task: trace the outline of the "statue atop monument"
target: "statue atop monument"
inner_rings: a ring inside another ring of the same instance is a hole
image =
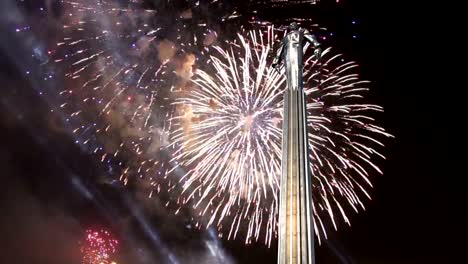
[[[322,51],[316,37],[307,30],[299,27],[297,23],[293,22],[288,26],[288,32],[284,39],[282,40],[278,49],[272,65],[275,69],[279,70],[281,62],[284,62],[286,69],[286,73],[290,72],[295,73],[302,79],[303,56],[303,46],[308,42],[313,45],[315,49],[314,52],[316,59],[320,59]],[[293,87],[288,86],[289,89]],[[287,76],[290,77],[295,77],[293,76]]]

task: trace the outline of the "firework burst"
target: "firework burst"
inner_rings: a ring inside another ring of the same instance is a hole
[[[215,47],[216,53],[210,57],[209,68],[197,70],[193,81],[197,88],[185,93],[176,103],[179,107],[179,114],[173,119],[182,125],[175,127],[172,134],[173,144],[179,148],[174,157],[189,169],[181,182],[188,201],[193,200],[193,206],[200,214],[208,216],[204,224],[209,225],[215,224],[221,232],[227,233],[228,238],[235,238],[239,230],[246,228],[245,239],[247,244],[253,239],[258,240],[263,231],[266,244],[270,242],[276,231],[277,224],[279,179],[281,164],[281,147],[282,93],[285,87],[285,77],[276,73],[270,66],[274,32],[272,27],[266,32],[249,31],[246,36],[239,34],[238,39],[226,48]],[[337,214],[349,224],[344,204],[348,204],[354,211],[364,207],[361,196],[370,197],[365,189],[372,186],[369,178],[368,167],[381,172],[370,160],[376,156],[384,157],[372,147],[382,145],[377,138],[391,136],[376,124],[370,114],[383,110],[379,106],[362,103],[367,81],[361,81],[353,70],[357,65],[352,62],[343,62],[340,55],[335,55],[327,48],[320,63],[309,57],[305,63],[304,78],[307,99],[309,144],[311,161],[310,165],[314,176],[314,211],[317,237],[326,236],[325,217],[329,218],[334,228],[337,229]]]
[[[83,264],[107,264],[116,263],[111,261],[113,254],[115,254],[119,243],[107,230],[97,230],[99,231],[88,229],[85,233],[85,238],[82,246],[81,251],[83,255]]]

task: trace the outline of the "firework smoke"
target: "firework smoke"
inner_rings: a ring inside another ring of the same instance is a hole
[[[171,1],[163,1],[158,6],[144,9],[142,2],[129,2],[125,4],[119,4],[113,1],[101,1],[97,4],[90,1],[81,0],[76,2],[64,1],[63,6],[65,10],[64,25],[59,39],[49,52],[51,59],[49,63],[64,72],[65,89],[60,92],[63,102],[60,106],[69,117],[66,121],[71,125],[77,143],[87,151],[95,154],[109,169],[109,181],[118,178],[126,184],[135,178],[142,179],[149,193],[161,189],[160,184],[168,170],[165,158],[168,154],[160,150],[167,144],[166,121],[169,116],[168,106],[172,98],[171,90],[186,83],[191,76],[196,54],[206,51],[207,46],[215,42],[216,34],[200,21],[191,19],[192,8],[197,15],[198,5],[189,1],[175,12]],[[170,18],[166,15],[170,12],[177,14]]]

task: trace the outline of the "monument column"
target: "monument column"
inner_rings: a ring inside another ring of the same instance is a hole
[[[273,66],[279,70],[279,63],[284,60],[288,86],[284,94],[284,109],[282,155],[282,169],[280,195],[279,224],[279,239],[278,264],[314,264],[314,229],[312,203],[312,176],[309,167],[309,162],[307,132],[307,116],[305,95],[303,90],[302,69],[302,52],[304,41],[310,41],[316,48],[316,56],[319,57],[320,53],[319,45],[314,36],[292,23],[286,36],[283,40],[277,54]]]

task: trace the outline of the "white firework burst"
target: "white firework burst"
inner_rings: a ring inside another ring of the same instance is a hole
[[[245,35],[239,34],[235,42],[229,43],[227,48],[215,47],[216,52],[210,58],[207,69],[197,70],[193,81],[196,87],[189,91],[185,91],[176,103],[178,107],[177,114],[173,119],[176,126],[172,132],[173,144],[178,150],[173,157],[188,169],[182,180],[185,197],[184,202],[192,201],[192,205],[204,218],[204,225],[217,225],[219,230],[230,238],[236,237],[239,230],[247,230],[244,235],[247,244],[264,234],[265,243],[269,243],[276,233],[277,222],[279,181],[281,162],[281,144],[282,96],[285,86],[285,77],[277,73],[270,67],[273,44],[274,29],[270,27],[266,32],[250,31]],[[337,229],[336,214],[349,224],[345,204],[357,211],[365,206],[361,200],[362,195],[370,197],[365,189],[371,187],[368,168],[381,172],[371,161],[376,156],[384,157],[372,147],[383,145],[375,138],[392,136],[374,123],[369,113],[382,110],[380,106],[362,103],[367,81],[361,81],[353,70],[357,65],[353,62],[342,62],[341,55],[333,55],[330,49],[326,49],[320,62],[313,60],[311,56],[306,60],[304,70],[304,82],[307,98],[311,167],[314,177],[314,210],[317,236],[326,235],[325,215]]]

